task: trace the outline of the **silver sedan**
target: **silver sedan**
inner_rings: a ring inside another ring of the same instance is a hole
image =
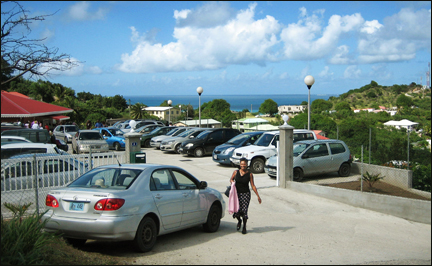
[[[87,239],[120,241],[121,240],[132,240],[138,251],[143,252],[151,251],[156,242],[157,236],[199,225],[203,225],[204,230],[208,232],[216,232],[225,213],[225,203],[220,192],[207,186],[207,182],[199,180],[183,169],[175,166],[148,164],[124,164],[103,166],[93,169],[65,187],[49,191],[46,200],[48,212],[43,216],[43,220],[49,219],[45,226],[45,231],[62,233],[69,242],[75,245],[83,245]]]

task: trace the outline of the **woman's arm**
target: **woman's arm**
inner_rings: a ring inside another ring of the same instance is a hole
[[[257,195],[259,203],[261,204],[262,201],[259,195],[255,185],[254,182],[253,174],[251,172],[250,175],[250,180],[251,186],[256,195]]]
[[[231,185],[234,181],[235,177],[237,173],[237,171],[236,169],[233,173],[231,178],[230,179],[230,183]]]

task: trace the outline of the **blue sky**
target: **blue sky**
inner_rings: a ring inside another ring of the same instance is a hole
[[[46,38],[45,43],[48,47],[58,47],[60,53],[67,53],[75,60],[80,61],[78,66],[68,71],[52,72],[48,80],[74,89],[76,93],[84,91],[106,96],[121,95],[195,95],[197,87],[201,86],[207,95],[296,94],[307,94],[304,76],[311,75],[316,79],[310,94],[339,94],[364,86],[374,80],[380,85],[407,84],[413,82],[426,84],[426,74],[431,57],[431,2],[411,2],[388,1],[380,2],[332,1],[303,2],[299,1],[253,2],[242,1],[230,2],[146,2],[115,2],[31,1],[20,2],[30,15],[53,14],[44,21],[32,24],[32,35],[36,38]]]

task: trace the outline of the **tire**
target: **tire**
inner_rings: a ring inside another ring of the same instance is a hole
[[[206,223],[204,224],[203,225],[204,230],[211,233],[215,232],[219,229],[221,217],[221,211],[220,207],[215,204],[213,204],[210,209],[208,215]]]
[[[174,149],[177,154],[180,154],[179,148],[180,150],[181,143],[180,143],[176,145]]]
[[[116,151],[120,151],[121,147],[121,145],[117,142],[116,141],[113,145],[113,146]]]
[[[66,242],[76,248],[84,246],[85,242],[86,244],[87,239],[82,239],[68,238],[64,238]]]
[[[298,182],[302,180],[304,175],[303,171],[299,168],[294,168],[293,173],[293,177],[294,181]]]
[[[140,223],[138,227],[134,241],[135,246],[139,252],[146,252],[151,251],[154,246],[156,242],[157,236],[157,229],[155,221],[152,218],[148,217],[144,217]]]
[[[350,164],[346,163],[343,163],[340,167],[338,173],[339,176],[342,177],[348,177],[350,174],[351,168]]]
[[[264,171],[264,160],[260,158],[256,158],[251,161],[251,163],[250,168],[252,173],[263,173]]]
[[[151,147],[150,144],[150,139],[148,139],[144,141],[144,147],[146,148],[150,148]]]
[[[194,151],[194,156],[197,157],[202,157],[204,156],[204,152],[203,148],[198,147],[198,149],[197,147]]]

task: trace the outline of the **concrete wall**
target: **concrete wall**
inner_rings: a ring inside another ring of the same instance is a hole
[[[391,215],[413,221],[423,223],[431,224],[431,201],[427,201],[391,196],[377,194],[330,187],[319,185],[309,184],[287,181],[286,184],[286,188],[310,194],[351,205]]]
[[[351,174],[361,174],[361,169],[363,166],[363,175],[367,172],[371,174],[376,174],[380,173],[384,178],[379,181],[388,183],[392,185],[400,187],[405,189],[412,188],[412,179],[413,171],[409,170],[395,168],[369,164],[363,163],[352,163]]]

